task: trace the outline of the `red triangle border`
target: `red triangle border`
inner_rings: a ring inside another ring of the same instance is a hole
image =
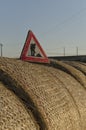
[[[45,53],[40,44],[31,30],[29,31],[28,32],[27,37],[25,43],[21,54],[20,59],[24,61],[36,62],[43,63],[49,63],[50,62],[48,58]],[[30,47],[30,43],[32,37],[38,46],[44,57],[39,57],[31,56],[27,56],[27,52],[29,47]]]

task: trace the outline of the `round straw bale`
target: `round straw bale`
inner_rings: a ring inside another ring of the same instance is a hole
[[[45,130],[86,130],[86,80],[86,76],[79,70],[74,67],[67,64],[59,61],[57,62],[53,62],[52,65],[47,66],[47,65],[34,64],[13,59],[4,58],[0,59],[0,79],[7,84],[13,84],[11,85],[15,87],[10,90],[14,89],[18,90],[17,95],[20,95],[20,98],[26,99],[26,94],[24,98],[18,89],[23,90],[23,92],[27,93],[27,99],[30,99],[26,102],[31,102],[34,104],[34,108],[32,108],[33,112],[33,114],[37,112],[38,113],[40,117],[38,120],[40,123],[40,119],[43,125],[45,125],[44,129],[43,127],[40,129]]]
[[[22,103],[17,97],[14,93],[7,89],[5,85],[0,82],[0,130],[38,130],[37,124],[36,123],[31,112],[29,110],[27,113],[27,111]]]

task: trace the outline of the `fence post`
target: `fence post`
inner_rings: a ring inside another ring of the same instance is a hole
[[[78,51],[79,51],[78,47],[76,47],[76,54],[78,57]]]
[[[3,54],[2,55],[2,50],[3,44],[0,43],[1,53],[1,58]]]
[[[65,57],[65,46],[63,49],[63,54]]]

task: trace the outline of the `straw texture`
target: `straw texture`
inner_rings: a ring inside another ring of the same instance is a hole
[[[70,64],[58,61],[56,61],[52,60],[50,64],[51,65],[46,65],[34,64],[14,59],[2,58],[0,60],[0,77],[1,81],[8,85],[11,84],[11,88],[9,87],[10,90],[15,92],[18,97],[25,102],[26,107],[30,109],[35,120],[38,124],[40,129],[43,130],[86,130],[86,77],[84,73]],[[86,65],[83,65],[85,70]]]
[[[21,102],[15,95],[14,93],[7,89],[5,85],[0,82],[0,130],[38,130],[38,127],[37,129],[36,123],[32,115],[31,111],[28,111],[27,113],[27,111]]]

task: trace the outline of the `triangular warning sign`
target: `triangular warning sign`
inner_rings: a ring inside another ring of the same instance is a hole
[[[21,60],[35,62],[49,63],[49,60],[45,53],[40,44],[36,38],[32,31],[29,31],[27,35],[26,42],[25,42],[21,55],[20,59],[21,57]]]

